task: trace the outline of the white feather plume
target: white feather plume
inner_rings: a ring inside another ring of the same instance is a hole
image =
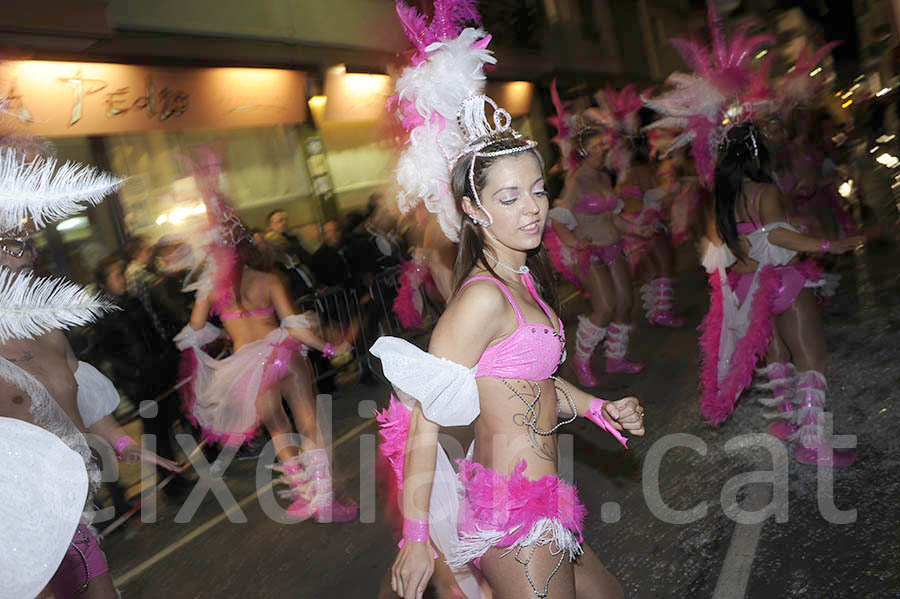
[[[675,72],[666,81],[675,88],[660,96],[645,101],[646,106],[665,115],[679,117],[702,116],[712,122],[719,120],[721,111],[726,99],[719,91],[711,81],[699,76]]]
[[[32,338],[56,329],[62,330],[87,324],[97,319],[103,313],[119,308],[99,293],[92,292],[75,283],[54,277],[38,277],[31,273],[17,273],[5,267],[0,267],[0,343],[13,338]]]
[[[13,148],[6,148],[0,152],[0,230],[8,230],[22,225],[28,217],[32,218],[35,227],[40,230],[47,224],[80,212],[88,205],[96,205],[121,185],[123,179],[89,166],[68,162],[58,166],[57,160],[51,157],[38,157],[30,160]]]
[[[494,64],[496,60],[492,52],[474,45],[487,35],[482,29],[466,28],[456,39],[437,42],[427,47],[427,59],[418,65],[406,68],[396,83],[396,92],[400,101],[413,101],[417,112],[425,122],[411,131],[409,143],[399,158],[396,173],[401,190],[397,205],[402,212],[407,211],[423,200],[428,210],[437,215],[444,234],[453,241],[458,240],[461,216],[455,206],[450,188],[450,171],[449,160],[457,155],[466,142],[457,122],[457,113],[464,100],[470,96],[483,94],[485,85],[484,64]],[[434,120],[435,112],[442,118]]]

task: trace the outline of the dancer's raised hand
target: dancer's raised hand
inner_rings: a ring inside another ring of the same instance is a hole
[[[626,431],[630,434],[641,436],[645,435],[644,422],[644,409],[636,397],[627,397],[622,399],[614,401],[606,401],[603,405],[602,410],[604,418],[613,426],[617,429]]]
[[[120,456],[121,461],[129,463],[135,463],[142,462],[156,466],[172,472],[180,472],[184,469],[173,461],[162,457],[151,451],[140,447],[135,444],[131,444],[122,449]]]

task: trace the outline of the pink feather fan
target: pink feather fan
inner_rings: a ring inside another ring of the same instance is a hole
[[[415,66],[426,60],[427,54],[426,49],[432,44],[439,41],[458,37],[462,30],[465,23],[471,23],[480,24],[480,16],[477,10],[477,0],[435,0],[433,7],[433,16],[429,23],[428,17],[420,12],[415,7],[407,5],[401,0],[396,3],[396,11],[405,34],[412,44],[415,52],[411,60]]]

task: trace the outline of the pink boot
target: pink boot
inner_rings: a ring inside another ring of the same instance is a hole
[[[795,367],[790,362],[775,362],[756,372],[769,378],[766,384],[757,386],[761,389],[772,390],[773,398],[762,398],[758,401],[763,405],[770,408],[776,408],[775,412],[764,411],[764,417],[773,421],[768,425],[768,432],[779,439],[784,440],[792,436],[799,429],[794,420],[796,416],[792,402],[796,392],[796,374]]]
[[[625,359],[629,343],[631,326],[623,323],[611,323],[608,328],[608,332],[605,345],[606,363],[606,369],[607,373],[622,373],[635,374],[641,372],[644,368],[643,362],[633,362]]]
[[[670,278],[660,277],[649,282],[642,287],[641,294],[647,318],[650,323],[671,328],[679,328],[685,325],[685,318],[675,315],[674,308],[674,283]]]
[[[594,324],[584,315],[579,315],[576,336],[576,349],[573,361],[573,369],[581,387],[595,387],[598,382],[591,368],[591,357],[596,347],[606,334],[606,329]]]
[[[288,507],[287,514],[290,519],[297,521],[303,521],[312,517],[318,522],[345,522],[355,519],[359,509],[354,504],[344,505],[333,497],[332,479],[325,449],[315,449],[303,453],[300,459],[304,474],[303,481],[296,485],[289,483],[298,495],[297,499]]]
[[[812,370],[799,374],[796,397],[799,429],[791,439],[797,442],[794,448],[794,457],[797,461],[808,464],[817,464],[834,467],[845,467],[854,463],[856,456],[855,450],[834,450],[824,437],[824,409],[827,386],[825,378],[821,373]]]

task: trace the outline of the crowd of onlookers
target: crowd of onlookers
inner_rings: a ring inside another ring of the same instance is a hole
[[[118,415],[128,414],[149,400],[159,407],[146,413],[139,410],[145,433],[155,435],[158,455],[171,459],[176,458],[172,440],[173,424],[190,427],[181,417],[178,397],[172,390],[179,380],[180,355],[172,339],[189,320],[194,297],[182,291],[185,273],[174,271],[182,252],[181,241],[163,238],[152,244],[148,239],[137,237],[130,240],[121,251],[100,260],[94,272],[96,286],[113,299],[120,309],[106,315],[89,328],[73,336],[73,345],[81,358],[94,364],[108,374],[125,399]],[[353,292],[358,330],[373,329],[381,317],[369,290],[374,277],[385,270],[398,265],[406,258],[406,248],[398,228],[398,221],[379,194],[372,194],[365,212],[349,213],[339,220],[328,220],[320,225],[321,243],[317,248],[309,248],[292,230],[285,210],[274,210],[268,214],[265,230],[253,230],[255,243],[267,257],[272,270],[279,273],[301,311],[315,308],[316,292],[333,289],[338,293]],[[121,489],[112,483],[109,488],[119,513],[128,508]],[[334,381],[320,381],[321,391],[332,391]],[[363,333],[356,351],[365,351]],[[165,489],[180,492],[177,481]]]

